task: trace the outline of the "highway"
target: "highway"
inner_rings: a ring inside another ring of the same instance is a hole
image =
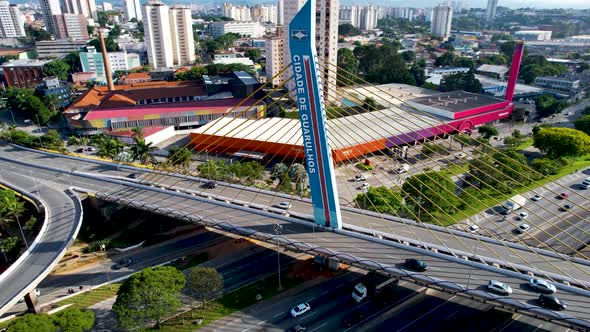
[[[283,236],[286,240],[315,247],[325,248],[335,252],[345,253],[349,256],[338,256],[345,260],[358,261],[362,258],[376,261],[411,279],[421,278],[421,273],[413,273],[400,269],[402,260],[410,257],[423,259],[431,268],[425,274],[430,277],[451,281],[472,288],[480,289],[491,279],[497,279],[506,282],[512,286],[514,293],[511,298],[521,301],[525,307],[534,308],[538,294],[531,291],[526,285],[525,276],[512,275],[508,276],[489,270],[471,266],[421,253],[399,248],[354,236],[333,232],[327,232],[282,218],[246,208],[238,209],[196,199],[195,197],[169,191],[158,191],[146,187],[142,190],[133,189],[123,184],[114,184],[103,180],[90,178],[81,174],[66,174],[74,167],[85,172],[100,172],[110,168],[91,163],[88,165],[58,156],[46,156],[41,154],[25,152],[11,147],[3,147],[0,151],[0,157],[7,158],[1,160],[0,165],[4,169],[17,169],[24,174],[31,174],[41,181],[61,185],[73,185],[93,191],[105,192],[110,188],[121,196],[141,203],[147,209],[160,208],[160,213],[170,213],[165,208],[192,216],[204,217],[208,220],[216,220],[252,231],[269,234],[273,233],[273,223],[283,224]],[[585,320],[590,319],[590,309],[588,297],[571,293],[560,289],[558,295],[570,305],[564,313]],[[30,166],[15,163],[19,158],[33,159],[37,165],[51,165],[62,164],[60,171],[50,171],[37,166]],[[577,273],[587,281],[588,268],[584,265],[577,269],[555,257],[553,264],[566,264],[571,273]],[[538,256],[534,255],[530,258],[535,260],[536,264],[550,269],[553,265],[540,263]],[[351,220],[365,217],[347,212],[345,219]],[[297,201],[296,206],[305,203]],[[506,259],[510,253],[505,252]],[[473,241],[472,246],[479,242]],[[420,227],[415,228],[419,230],[424,230]]]
[[[31,244],[30,253],[13,263],[14,269],[12,266],[0,276],[0,317],[8,310],[21,298],[29,292],[33,291],[42,280],[50,273],[53,268],[65,254],[65,250],[75,238],[82,223],[82,207],[76,197],[67,195],[64,191],[42,183],[37,183],[30,178],[25,177],[14,171],[2,169],[1,177],[3,181],[19,188],[25,193],[33,193],[40,200],[44,207],[47,215],[46,222],[35,241],[35,245]]]

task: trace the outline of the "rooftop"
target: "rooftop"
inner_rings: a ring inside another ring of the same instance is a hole
[[[452,92],[441,93],[426,97],[421,97],[410,100],[412,103],[434,108],[454,113],[461,112],[484,106],[502,103],[506,103],[506,100],[485,95],[461,91],[454,91]]]
[[[238,72],[234,72],[234,74],[238,80],[240,80],[243,84],[248,85],[258,84],[259,82],[255,79],[248,73],[244,71],[236,71]]]
[[[1,47],[0,50],[0,56],[16,56],[21,53],[30,51],[34,49],[35,48],[30,47],[20,48],[7,48]]]
[[[52,61],[53,60],[48,60],[26,59],[15,59],[17,60],[12,60],[8,62],[1,65],[0,64],[0,68],[13,67],[41,67],[48,63]]]
[[[476,71],[498,73],[496,74],[504,75],[509,71],[508,67],[504,66],[494,65],[484,64],[475,69],[478,70]]]

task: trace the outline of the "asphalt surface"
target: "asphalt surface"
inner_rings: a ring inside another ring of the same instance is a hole
[[[509,283],[515,291],[511,297],[531,306],[536,305],[537,294],[526,287],[523,279],[473,267],[426,255],[415,253],[366,240],[330,232],[319,232],[313,228],[264,215],[248,209],[239,210],[169,193],[161,193],[149,190],[134,190],[125,186],[92,179],[75,174],[65,174],[70,168],[96,173],[106,168],[92,163],[86,164],[57,156],[47,156],[33,152],[26,152],[10,147],[4,147],[0,152],[0,156],[8,157],[11,161],[1,160],[0,165],[7,170],[17,168],[25,174],[29,173],[42,181],[63,185],[73,184],[90,190],[103,192],[109,188],[124,197],[142,202],[227,222],[233,225],[269,234],[273,233],[273,223],[280,223],[283,227],[283,236],[287,239],[346,253],[358,257],[368,258],[398,268],[405,258],[414,257],[422,259],[431,267],[426,274],[433,277],[480,289],[491,279],[497,279]],[[521,256],[529,255],[528,260],[538,267],[553,272],[563,271],[559,266],[567,267],[568,273],[587,281],[588,267],[573,265],[556,258],[552,259],[523,251],[512,256],[513,251],[501,246],[484,246],[478,254],[483,255],[504,251],[502,259],[519,260]],[[569,304],[566,314],[583,319],[590,319],[590,302],[587,297],[560,290],[559,296]],[[268,198],[276,202],[281,198],[233,189],[219,188],[226,197],[231,192],[248,196],[248,201],[256,200],[258,204],[265,204]],[[434,240],[447,236],[446,241],[439,242],[458,247],[465,245],[470,252],[478,241],[463,238],[455,244],[449,235],[441,232]],[[18,159],[27,159],[37,164],[50,165],[63,168],[60,172],[47,171],[37,167],[32,167],[13,163]],[[360,218],[367,219],[371,217],[345,212],[344,217],[345,221],[356,221]],[[309,203],[303,201],[294,203],[295,207],[301,209]],[[413,227],[416,232],[421,231],[427,235],[432,232],[419,227]],[[120,173],[110,167],[106,167],[107,172]],[[380,219],[375,218],[380,225],[384,222]],[[401,226],[392,222],[389,226]]]
[[[28,193],[32,193],[40,199],[48,213],[46,229],[40,236],[38,243],[18,267],[8,274],[3,274],[0,283],[0,316],[4,313],[14,304],[27,293],[36,288],[38,283],[49,273],[65,253],[65,248],[73,241],[82,222],[82,213],[81,206],[76,207],[75,201],[63,191],[42,183],[35,183],[32,179],[2,168],[2,179]]]

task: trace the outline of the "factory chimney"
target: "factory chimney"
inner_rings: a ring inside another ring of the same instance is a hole
[[[102,29],[99,28],[99,40],[102,52],[104,66],[108,89],[109,91],[113,91],[115,90],[111,71],[110,60],[107,53],[104,39]]]
[[[513,97],[516,84],[523,54],[524,48],[524,41],[516,41],[510,72],[505,98],[507,101],[512,102]]]

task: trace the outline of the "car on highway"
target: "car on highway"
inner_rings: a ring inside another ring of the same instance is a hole
[[[132,173],[127,176],[127,177],[132,179],[136,179],[139,178],[140,174],[138,173]]]
[[[567,192],[564,192],[560,193],[558,197],[561,199],[566,199],[570,196],[569,195]]]
[[[208,181],[202,184],[202,188],[207,189],[212,189],[216,188],[217,185],[215,181]]]
[[[523,220],[527,219],[529,215],[528,213],[523,211],[522,213],[521,211],[517,217],[517,220]]]
[[[520,234],[524,234],[525,233],[530,229],[530,225],[526,223],[523,223],[516,228],[516,232]]]
[[[584,180],[580,185],[580,189],[587,190],[589,187],[590,189],[590,181],[586,180]]]
[[[85,150],[85,151],[92,152],[96,150],[94,147],[87,147]]]
[[[358,182],[365,181],[366,181],[366,177],[360,174],[359,174],[354,177],[354,181]]]
[[[309,304],[307,303],[302,303],[298,305],[291,309],[290,314],[293,318],[295,318],[306,313],[307,312],[311,310],[311,308]]]
[[[494,280],[490,280],[488,283],[487,288],[491,292],[507,296],[511,294],[512,292],[512,288],[506,284],[499,281]]]
[[[81,153],[85,151],[85,149],[83,148],[79,148],[75,150],[77,153]]]
[[[273,205],[278,208],[287,210],[288,209],[292,207],[292,204],[289,202],[287,201],[283,201]]]
[[[570,210],[573,206],[570,204],[566,204],[560,207],[560,211],[564,212]]]
[[[531,200],[535,201],[539,201],[544,197],[540,194],[536,194],[532,196]]]
[[[361,190],[368,190],[370,188],[370,184],[369,184],[365,182],[366,183],[363,183],[360,187]]]
[[[299,324],[295,326],[290,329],[289,328],[289,332],[303,332],[307,330],[305,326],[301,325],[300,326]]]
[[[121,260],[117,263],[112,266],[113,271],[114,270],[118,270],[124,267],[128,267],[134,264],[134,262],[132,258],[127,258]]]
[[[469,228],[468,227],[470,233],[477,233],[479,231],[480,227],[477,225],[470,225]]]
[[[544,307],[554,310],[560,311],[561,310],[565,310],[567,306],[566,304],[555,296],[546,294],[541,294],[538,299],[539,304]]]
[[[554,294],[556,291],[556,287],[552,284],[545,280],[536,278],[531,278],[529,281],[529,286],[535,290],[545,294]]]
[[[411,258],[412,259],[406,259],[404,265],[406,268],[417,271],[421,272],[425,271],[429,268],[428,267],[426,263],[420,260]]]

